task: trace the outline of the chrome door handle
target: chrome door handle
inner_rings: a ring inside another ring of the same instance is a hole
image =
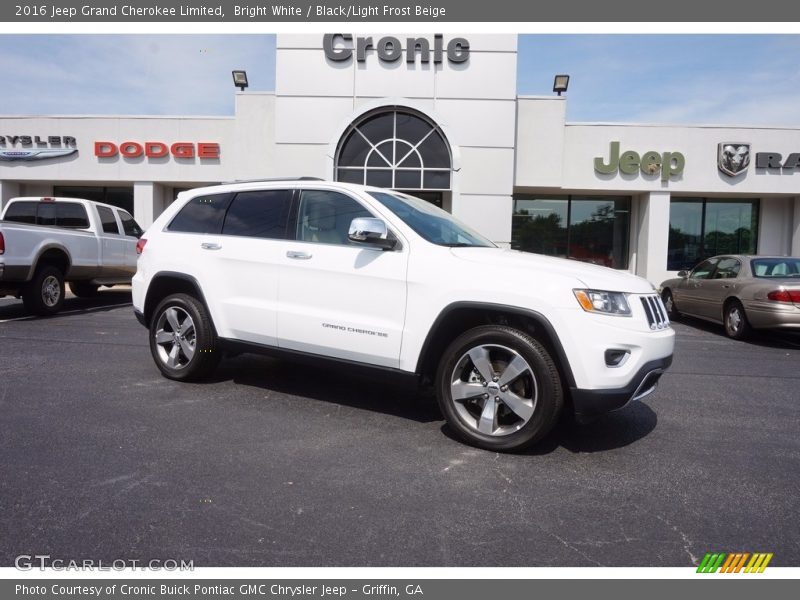
[[[309,253],[301,251],[287,251],[286,255],[288,258],[306,260],[312,258],[312,255]]]
[[[207,250],[218,250],[222,248],[221,244],[215,243],[203,242],[205,243],[201,243],[201,248]]]

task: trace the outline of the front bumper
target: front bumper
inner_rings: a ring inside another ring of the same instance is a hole
[[[672,355],[650,361],[641,366],[629,383],[622,388],[602,389],[588,389],[570,388],[576,420],[583,423],[590,422],[600,415],[622,408],[632,401],[645,397],[654,391],[661,376],[672,363]]]

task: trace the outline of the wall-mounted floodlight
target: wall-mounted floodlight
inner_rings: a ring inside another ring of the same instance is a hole
[[[233,70],[232,73],[234,84],[237,87],[243,92],[248,86],[248,81],[246,71],[242,70]]]
[[[553,91],[558,93],[558,97],[562,95],[562,92],[566,92],[568,88],[570,76],[566,74],[557,74],[554,79]]]

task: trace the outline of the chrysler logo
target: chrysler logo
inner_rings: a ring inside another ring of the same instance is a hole
[[[750,143],[737,142],[718,143],[718,166],[720,171],[730,177],[734,177],[744,172],[750,164]]]
[[[0,149],[0,160],[7,161],[27,161],[40,160],[65,156],[78,152],[76,148],[36,148],[34,149]]]

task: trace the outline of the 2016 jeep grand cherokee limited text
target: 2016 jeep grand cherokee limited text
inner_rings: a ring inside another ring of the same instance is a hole
[[[210,375],[226,348],[343,361],[411,375],[433,383],[440,407],[449,424],[463,440],[485,449],[520,450],[547,435],[566,406],[584,421],[649,394],[672,359],[674,336],[662,302],[650,283],[631,274],[593,265],[499,248],[446,213],[423,200],[385,189],[304,179],[235,183],[182,192],[140,239],[138,269],[133,279],[133,304],[138,320],[149,329],[150,348],[156,365],[167,378],[190,381]]]

